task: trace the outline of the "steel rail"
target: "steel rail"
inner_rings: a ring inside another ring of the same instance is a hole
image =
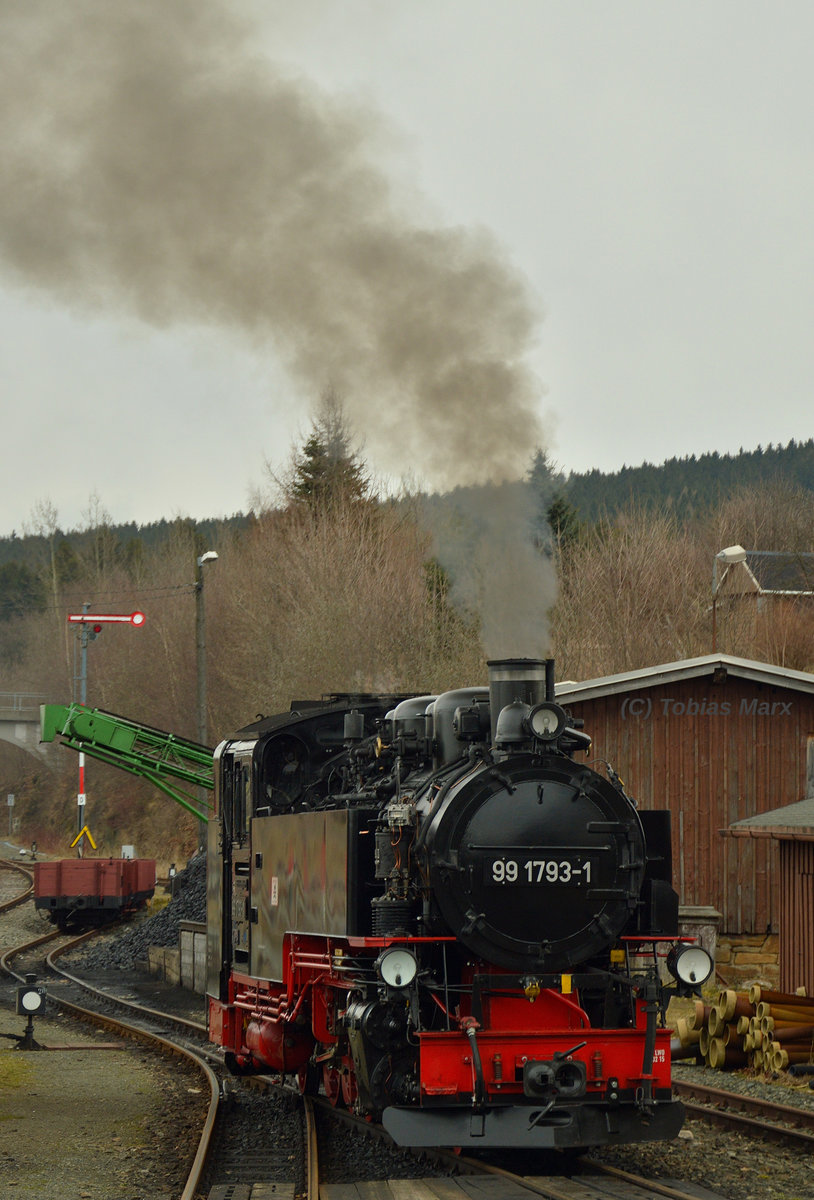
[[[195,1156],[180,1200],[193,1200],[198,1193],[214,1131],[220,1100],[220,1080],[202,1056],[157,1034],[145,1031],[118,1018],[108,1017],[61,999],[60,1003],[85,1020],[84,1014],[90,1014],[93,1022],[129,1032],[129,1036],[148,1044],[157,1043],[168,1052],[185,1057],[202,1071],[209,1085],[210,1101]],[[59,975],[70,980],[95,997],[122,1007],[131,1012],[140,1014],[172,1024],[196,1035],[208,1032],[206,1026],[183,1018],[115,997],[110,993],[87,983],[61,967],[56,967],[54,959],[74,948],[87,938],[86,934],[65,945],[54,949],[46,958],[49,968]]]
[[[305,1126],[307,1195],[307,1200],[319,1200],[319,1172],[318,1149],[316,1122],[313,1103],[310,1097],[303,1095],[301,1098],[303,1106]]]
[[[14,958],[26,953],[60,936],[60,930],[52,930],[16,947],[11,948],[0,955],[0,969],[19,981],[23,983],[23,977],[11,968],[10,963]]]
[[[694,1185],[690,1185],[695,1189],[691,1192],[685,1192],[653,1179],[646,1178],[620,1168],[588,1158],[584,1161],[597,1171],[609,1177],[635,1186],[642,1189],[645,1195],[655,1193],[676,1200],[697,1200],[698,1192]],[[726,1200],[722,1195],[721,1200]]]
[[[164,1053],[183,1058],[203,1074],[209,1084],[210,1100],[195,1155],[180,1200],[193,1200],[199,1190],[214,1129],[220,1101],[220,1083],[216,1074],[200,1054],[152,1031],[145,1030],[122,1019],[85,1008],[66,999],[49,993],[48,1001],[68,1011],[76,1018],[96,1026],[118,1032]],[[8,951],[0,957],[0,967],[17,979],[23,978],[9,966],[11,960],[61,936],[61,931],[54,930]],[[174,1021],[200,1030],[199,1025],[124,1001],[95,988],[86,988],[104,1000],[164,1021]],[[58,976],[64,973],[53,965],[52,959],[96,935],[100,931],[95,929],[78,936],[46,956],[46,962]]]
[[[801,1151],[810,1153],[814,1147],[814,1134],[779,1123],[775,1120],[774,1105],[767,1104],[761,1117],[749,1116],[744,1113],[687,1101],[685,1105],[687,1116],[748,1137],[758,1137],[762,1140],[785,1145]]]
[[[536,1176],[524,1176],[462,1155],[457,1157],[457,1161],[489,1174],[494,1174],[548,1200],[573,1200],[574,1193],[571,1179],[566,1187],[559,1187],[555,1181]],[[624,1182],[641,1189],[644,1196],[660,1195],[673,1200],[697,1200],[697,1191],[690,1193],[586,1157],[583,1162],[595,1172]],[[591,1190],[591,1176],[579,1174],[574,1176],[586,1192]],[[603,1189],[596,1188],[597,1198],[607,1195]],[[635,1200],[635,1194],[631,1193],[631,1200]]]
[[[458,1168],[465,1165],[472,1174],[485,1174],[492,1175],[545,1200],[574,1200],[574,1189],[572,1178],[560,1186],[555,1178],[549,1179],[538,1176],[525,1176],[451,1150],[421,1148],[423,1154],[439,1162]],[[593,1172],[641,1189],[643,1197],[663,1196],[670,1200],[697,1200],[698,1191],[687,1192],[586,1157],[582,1160]],[[325,1097],[313,1096],[311,1102],[339,1121],[363,1129],[366,1134],[380,1137],[392,1144],[392,1139],[381,1126],[356,1117],[352,1113],[334,1106]],[[593,1189],[590,1174],[574,1174],[573,1179],[579,1182],[584,1198],[595,1191],[597,1200],[607,1200],[607,1190],[600,1185]],[[631,1192],[631,1200],[636,1200],[636,1194]]]
[[[56,966],[55,959],[75,948],[86,935],[76,941],[55,949],[45,958],[50,969],[63,978],[67,979],[88,993],[104,1001],[173,1025],[196,1036],[208,1035],[208,1027],[204,1024],[148,1007],[137,1002],[125,1000],[106,990],[92,984],[68,971],[62,966]]]
[[[522,1176],[508,1170],[461,1155],[457,1157],[457,1161],[470,1167],[479,1173],[485,1173],[507,1180],[535,1195],[539,1195],[549,1200],[573,1200],[573,1188],[559,1188],[555,1182],[544,1180],[540,1177],[531,1178],[526,1176]]]
[[[9,910],[23,903],[30,897],[33,892],[34,886],[33,874],[29,869],[16,862],[9,860],[0,860],[0,868],[24,875],[28,881],[28,886],[25,891],[7,901],[0,903],[0,912]]]
[[[205,1167],[217,1116],[220,1100],[220,1082],[216,1074],[202,1056],[194,1051],[156,1033],[142,1029],[128,1021],[79,1006],[60,997],[56,1002],[79,1019],[112,1031],[121,1033],[154,1049],[157,1045],[164,1053],[184,1059],[203,1074],[209,1085],[210,1097],[207,1112],[194,1158],[180,1200],[193,1200],[198,1192]],[[139,1006],[130,1004],[133,1009]]]
[[[673,1087],[674,1093],[689,1101],[700,1101],[700,1105],[692,1103],[687,1107],[694,1116],[697,1111],[702,1118],[710,1114],[710,1119],[714,1121],[714,1109],[725,1110],[736,1117],[738,1109],[743,1114],[750,1114],[757,1118],[769,1118],[774,1122],[786,1122],[802,1133],[801,1144],[809,1148],[814,1141],[814,1109],[778,1103],[698,1083],[674,1082]],[[711,1106],[712,1114],[708,1108],[701,1106]]]

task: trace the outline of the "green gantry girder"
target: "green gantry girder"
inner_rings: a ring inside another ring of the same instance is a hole
[[[192,814],[205,822],[209,812],[201,810],[197,792],[203,789],[210,794],[214,788],[213,750],[200,744],[110,713],[73,703],[69,705],[40,705],[41,742],[58,742],[149,781]],[[212,808],[212,800],[208,798],[203,802]]]

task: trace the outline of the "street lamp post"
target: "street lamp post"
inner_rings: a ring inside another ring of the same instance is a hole
[[[207,563],[217,561],[218,555],[216,551],[210,550],[197,557],[195,590],[196,602],[196,666],[197,688],[197,739],[203,746],[208,744],[206,657],[205,610],[203,588],[203,566]],[[202,820],[199,824],[199,849],[205,850],[207,842],[207,823]],[[202,807],[207,800],[201,788],[200,798]]]
[[[712,652],[717,653],[717,600],[719,589],[726,571],[725,569],[720,579],[718,573],[718,563],[722,564],[727,568],[733,564],[744,562],[746,558],[746,552],[741,545],[733,545],[722,550],[715,555],[713,562],[712,597]]]

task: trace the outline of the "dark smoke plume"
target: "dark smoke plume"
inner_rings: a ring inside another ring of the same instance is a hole
[[[3,36],[0,45],[0,265],[20,283],[90,312],[128,313],[158,327],[193,322],[232,330],[284,361],[307,407],[328,389],[339,393],[376,469],[426,482],[437,489],[521,479],[535,446],[543,444],[539,410],[541,387],[525,364],[541,316],[525,282],[486,231],[428,228],[400,207],[374,157],[381,124],[376,115],[333,102],[310,84],[285,76],[252,49],[252,32],[224,0],[0,0]],[[490,517],[471,531],[475,540],[458,562],[482,561],[470,590],[452,561],[452,540],[441,534],[441,554],[471,594],[527,597],[536,638],[544,618],[544,572],[538,559],[533,589],[516,576],[535,567],[515,489],[510,521],[497,530],[505,499],[484,501]],[[507,650],[487,633],[488,653],[528,653],[525,621],[509,617],[513,643]]]
[[[311,404],[328,386],[340,393],[378,469],[402,474],[406,468],[437,487],[520,476],[540,438],[538,408],[541,388],[523,362],[540,319],[524,279],[509,266],[491,235],[481,231],[428,228],[399,212],[385,177],[374,162],[373,136],[381,127],[374,115],[339,105],[301,81],[285,77],[252,50],[251,32],[222,0],[0,0],[3,36],[0,51],[0,260],[20,281],[88,310],[125,311],[159,327],[190,321],[234,328],[260,346],[271,345]]]

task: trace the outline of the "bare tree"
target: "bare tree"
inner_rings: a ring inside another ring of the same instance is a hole
[[[605,522],[586,533],[560,560],[560,590],[552,616],[553,640],[560,673],[574,679],[602,675],[685,657],[699,651],[709,597],[703,586],[706,571],[693,541],[670,514],[652,512],[630,506],[615,524]]]
[[[620,515],[585,531],[559,558],[559,598],[552,615],[553,640],[560,673],[577,679],[596,676],[709,653],[712,649],[712,563],[720,548],[736,543],[750,549],[814,552],[814,497],[809,491],[775,482],[763,488],[739,489],[726,497],[716,509],[689,524],[680,524],[672,513],[633,504]],[[804,670],[814,670],[814,641],[811,637],[814,605],[808,598],[782,605],[770,600],[759,607],[753,594],[717,605],[717,650]]]

